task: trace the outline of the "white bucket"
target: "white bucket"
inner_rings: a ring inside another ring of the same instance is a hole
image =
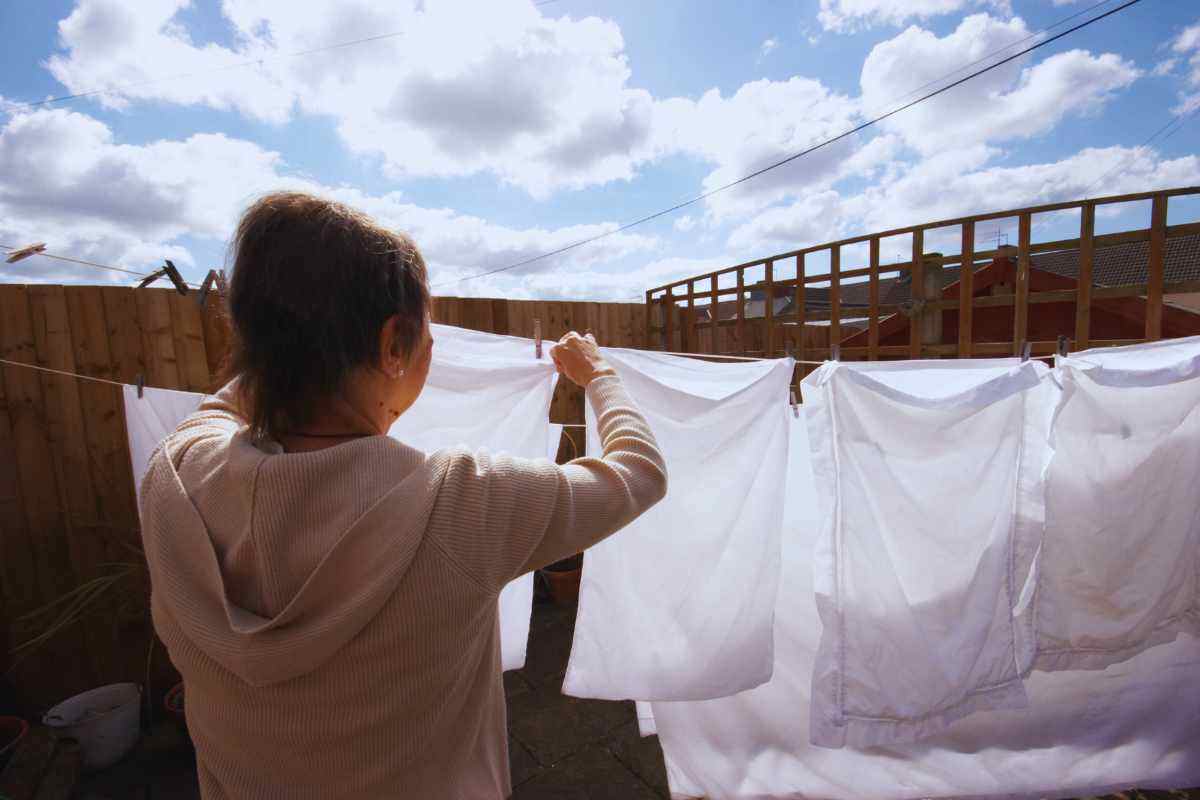
[[[43,723],[52,729],[59,738],[75,739],[79,744],[84,768],[89,770],[102,769],[116,763],[134,747],[140,734],[140,687],[133,683],[118,683],[94,689],[66,700],[49,710],[43,717]]]

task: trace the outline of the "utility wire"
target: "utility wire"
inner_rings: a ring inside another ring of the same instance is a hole
[[[856,126],[846,131],[737,179],[667,208],[593,236],[585,238],[556,249],[501,267],[434,285],[434,288],[455,284],[511,270],[558,255],[641,225],[702,201],[714,195],[739,185],[860,132],[910,108],[944,93],[971,80],[1134,5],[1142,0],[1129,0],[1116,7],[1023,49],[1009,56]]]
[[[1124,170],[1132,161],[1140,151],[1144,149],[1165,132],[1172,128],[1161,141],[1165,142],[1181,129],[1193,118],[1200,114],[1200,104],[1196,108],[1184,115],[1174,115],[1169,121],[1154,132],[1128,155],[1102,175],[1084,192],[1085,196],[1090,195],[1096,188],[1104,183],[1117,173]]]

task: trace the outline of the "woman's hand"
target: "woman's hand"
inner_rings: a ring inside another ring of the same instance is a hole
[[[572,331],[563,336],[559,343],[550,348],[550,354],[559,372],[580,387],[585,388],[596,376],[604,374],[613,374],[614,370],[602,357],[594,338],[590,333],[582,337],[576,332]]]

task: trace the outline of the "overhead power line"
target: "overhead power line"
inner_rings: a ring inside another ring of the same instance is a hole
[[[1144,149],[1161,136],[1163,143],[1169,139],[1200,113],[1200,105],[1186,114],[1173,114],[1171,119],[1148,137],[1129,154],[1097,179],[1085,192],[1085,196],[1089,195],[1098,187],[1120,172],[1127,168],[1139,152]]]
[[[695,204],[856,134],[908,109],[944,93],[1004,65],[1136,4],[1142,0],[1126,0],[1126,2],[1099,15],[1086,20],[967,75],[841,133],[739,178],[657,212],[652,213],[599,234],[582,239],[544,253],[524,259],[515,263],[434,285],[434,288],[456,284],[512,270],[553,257],[628,230]]]

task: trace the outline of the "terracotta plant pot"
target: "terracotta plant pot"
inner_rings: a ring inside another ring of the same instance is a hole
[[[542,570],[551,599],[557,604],[564,605],[570,605],[578,602],[579,593],[582,570],[582,555],[577,554],[549,566]]]
[[[171,688],[164,698],[164,708],[170,718],[182,729],[186,732],[185,704],[184,685],[181,681]]]
[[[21,718],[9,716],[0,716],[0,772],[4,769],[11,757],[27,734],[29,729],[28,723]]]

